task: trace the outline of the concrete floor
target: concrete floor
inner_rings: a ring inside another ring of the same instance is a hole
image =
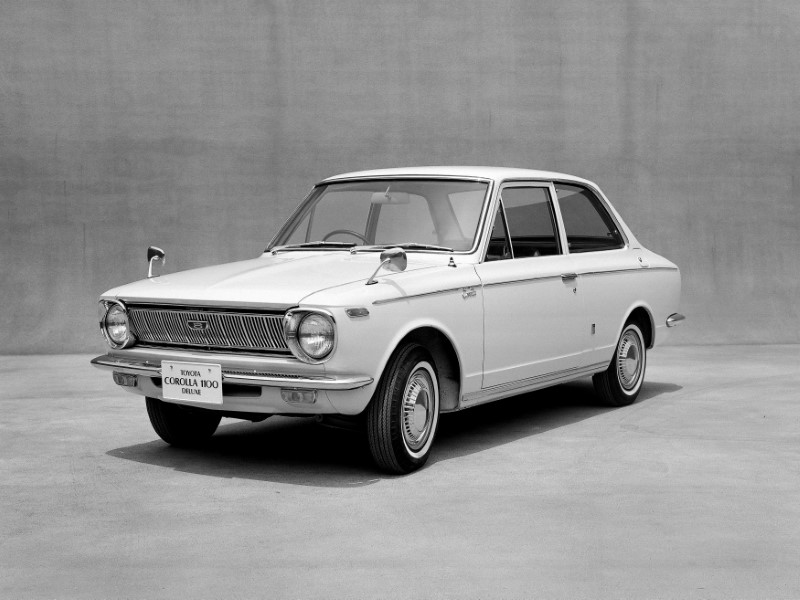
[[[421,471],[406,477],[387,477],[373,470],[359,436],[301,419],[273,418],[257,425],[225,420],[207,449],[188,451],[169,448],[151,431],[142,400],[116,388],[108,374],[89,367],[89,356],[0,356],[0,598],[529,598],[534,597],[591,598],[798,598],[800,588],[800,346],[741,347],[666,347],[651,352],[643,395],[633,406],[612,410],[596,405],[588,380],[443,417],[432,461]]]

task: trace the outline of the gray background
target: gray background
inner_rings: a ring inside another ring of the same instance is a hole
[[[145,275],[145,247],[155,243],[168,250],[168,271],[256,256],[316,179],[347,170],[420,164],[489,164],[561,170],[597,181],[645,245],[679,264],[684,276],[683,312],[691,319],[673,338],[673,343],[800,342],[800,208],[800,5],[795,1],[582,2],[569,0],[529,2],[136,2],[111,0],[103,2],[3,2],[0,6],[0,199],[2,206],[0,353],[77,352],[103,349],[96,325],[95,298],[106,289]]]

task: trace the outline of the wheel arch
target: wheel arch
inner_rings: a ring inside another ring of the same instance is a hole
[[[647,349],[652,349],[655,342],[655,324],[653,319],[652,312],[649,308],[643,305],[638,305],[629,310],[628,315],[621,329],[629,323],[634,322],[639,326],[645,339],[645,345]]]
[[[461,360],[450,337],[440,329],[429,325],[415,327],[407,332],[397,341],[381,369],[381,378],[398,349],[407,343],[417,343],[428,351],[434,361],[439,381],[440,391],[440,412],[446,412],[458,409],[460,396],[462,369]]]

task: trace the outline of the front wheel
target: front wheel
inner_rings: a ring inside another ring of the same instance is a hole
[[[398,349],[387,367],[373,398],[367,410],[367,431],[370,450],[374,460],[381,469],[393,473],[408,473],[422,467],[428,459],[438,424],[440,397],[438,380],[435,365],[428,352],[417,344],[409,343]]]
[[[221,416],[213,411],[189,408],[174,404],[164,402],[156,398],[146,397],[146,405],[148,414],[152,427],[162,440],[174,446],[195,446],[207,440],[214,434],[221,420]]]
[[[593,376],[593,384],[598,395],[608,404],[612,406],[625,406],[633,403],[637,397],[643,383],[646,366],[646,347],[641,329],[634,323],[628,323],[624,328],[619,339],[614,356],[607,370]]]

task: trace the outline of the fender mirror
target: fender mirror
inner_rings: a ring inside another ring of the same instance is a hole
[[[148,273],[147,277],[150,278],[154,277],[153,272],[153,267],[155,263],[165,264],[165,252],[160,248],[154,246],[150,246],[147,251],[148,269]]]
[[[383,251],[380,255],[381,263],[365,284],[370,285],[377,283],[375,277],[380,269],[385,267],[388,270],[394,272],[401,272],[405,270],[407,266],[407,255],[403,249],[395,247]]]

